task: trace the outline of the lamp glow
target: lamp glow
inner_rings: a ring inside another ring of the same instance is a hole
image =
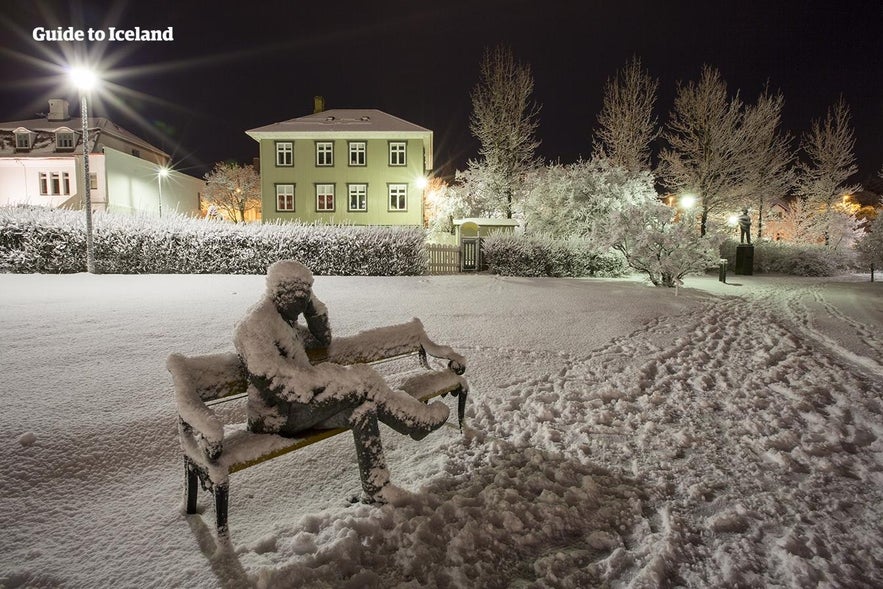
[[[679,200],[680,206],[685,209],[690,209],[696,205],[697,199],[694,195],[690,194],[683,194]]]
[[[417,177],[415,181],[415,184],[417,188],[421,190],[425,189],[428,185],[428,180],[426,177],[421,175],[422,176]]]
[[[95,88],[98,83],[98,78],[94,71],[88,68],[77,66],[79,67],[74,67],[69,70],[69,77],[73,85],[78,89],[82,91],[89,91]]]

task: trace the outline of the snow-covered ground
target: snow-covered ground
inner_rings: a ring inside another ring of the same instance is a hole
[[[862,276],[825,280],[771,276],[732,277],[726,286],[709,277],[689,278],[679,291],[651,288],[636,280],[529,279],[470,276],[379,278],[317,277],[315,291],[329,306],[337,335],[420,317],[431,337],[465,354],[472,391],[465,434],[449,426],[416,443],[387,429],[383,437],[394,482],[414,493],[384,507],[347,503],[359,487],[352,438],[344,435],[231,476],[230,546],[215,544],[210,495],[199,495],[204,514],[186,517],[180,512],[183,475],[170,380],[163,363],[170,352],[192,354],[231,350],[233,324],[262,293],[262,276],[81,276],[0,275],[0,433],[0,587],[385,587],[883,587],[883,286]]]

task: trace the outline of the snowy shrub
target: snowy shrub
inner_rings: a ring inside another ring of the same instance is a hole
[[[674,287],[686,275],[692,273],[704,273],[706,269],[717,265],[719,260],[718,249],[722,239],[711,233],[703,237],[699,236],[693,224],[676,220],[674,209],[658,203],[636,206],[617,211],[596,227],[598,234],[608,240],[611,248],[622,253],[629,266],[638,271],[646,274],[654,286]]]
[[[588,276],[613,277],[628,274],[628,269],[623,258],[615,252],[601,252],[588,241],[579,239],[557,239],[542,235],[527,236],[513,233],[496,233],[482,240],[482,251],[489,269],[492,273],[511,276],[537,276],[569,277]]]
[[[883,214],[879,214],[869,225],[866,233],[857,242],[855,248],[858,255],[858,261],[865,269],[876,268],[883,268]]]
[[[849,270],[854,264],[853,256],[850,252],[817,244],[803,244],[769,241],[763,241],[755,244],[753,273],[776,273],[800,276],[834,276]],[[727,240],[721,246],[720,251],[721,257],[728,259],[730,269],[734,268],[738,243],[733,240]]]
[[[158,218],[97,214],[93,218],[93,237],[96,268],[101,273],[203,273],[262,274],[273,261],[289,258],[299,260],[319,275],[411,275],[426,273],[427,259],[424,247],[424,230],[417,228],[370,227],[290,224],[234,224],[180,216]],[[85,271],[85,215],[80,211],[54,210],[31,207],[0,208],[0,271],[27,273],[64,273]]]

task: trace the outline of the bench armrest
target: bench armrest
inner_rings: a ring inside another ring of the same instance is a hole
[[[173,378],[177,408],[180,419],[197,433],[202,436],[209,445],[220,445],[224,434],[222,422],[217,416],[205,403],[198,393],[193,374],[185,364],[189,359],[179,354],[171,354],[167,361],[167,367]]]

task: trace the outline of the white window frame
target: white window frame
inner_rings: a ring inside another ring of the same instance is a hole
[[[70,172],[39,172],[38,176],[39,186],[39,192],[41,196],[67,196],[71,195]]]
[[[317,183],[315,186],[316,197],[315,202],[316,208],[316,212],[335,212],[335,185],[330,183]],[[330,196],[330,208],[326,202],[325,206],[320,207],[320,198]]]
[[[362,183],[360,184],[348,184],[348,211],[353,212],[367,212],[367,184]],[[356,206],[353,206],[355,197],[356,201]]]
[[[395,212],[407,211],[408,184],[388,184],[388,211]]]
[[[16,131],[15,134],[15,149],[20,150],[31,149],[33,145],[33,135],[30,131],[20,132]]]
[[[407,166],[407,142],[401,141],[391,141],[389,144],[389,166]]]
[[[293,142],[279,141],[275,143],[276,163],[276,167],[290,167],[294,165],[293,158]]]
[[[276,210],[279,212],[295,212],[295,184],[276,184]],[[290,201],[290,207],[280,206],[280,197]]]
[[[60,150],[72,150],[75,145],[75,137],[73,131],[64,130],[56,132],[56,147]]]
[[[334,144],[330,141],[317,141],[315,145],[316,147],[316,167],[330,167],[334,165]]]
[[[358,141],[348,143],[349,166],[358,167],[362,167],[367,165],[367,158],[366,154],[367,150],[367,144],[363,141]]]

